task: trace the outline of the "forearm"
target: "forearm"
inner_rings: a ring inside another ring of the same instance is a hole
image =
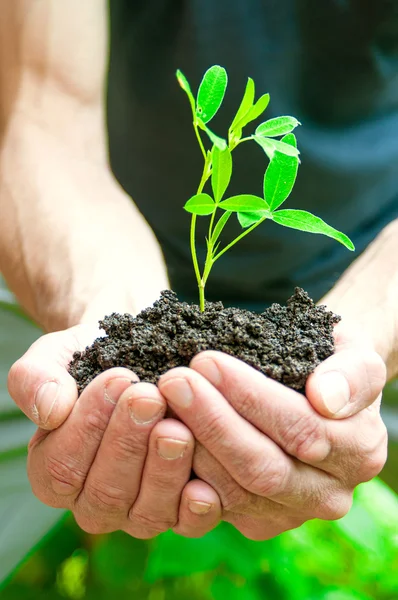
[[[70,140],[37,122],[22,111],[11,120],[4,139],[0,159],[0,269],[10,287],[29,314],[47,331],[64,328],[81,321],[100,318],[107,312],[114,310],[135,312],[154,300],[161,289],[167,286],[164,264],[158,244],[144,219],[114,180],[100,152],[86,152],[84,140]]]
[[[352,264],[322,301],[347,320],[358,323],[363,331],[371,340],[376,351],[381,355],[387,366],[389,379],[398,374],[398,220],[394,220],[386,227],[359,258]]]

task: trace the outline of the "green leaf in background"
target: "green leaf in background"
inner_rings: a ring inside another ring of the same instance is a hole
[[[218,575],[213,581],[211,587],[211,592],[213,600],[261,600],[262,595],[257,587],[251,585],[244,579],[237,575],[234,577],[229,577]]]
[[[177,70],[176,75],[178,82],[180,86],[185,92],[188,96],[191,107],[193,114],[195,114],[196,109],[195,104],[195,100],[191,90],[191,88],[188,81],[184,75],[180,70]]]
[[[103,536],[100,540],[94,547],[91,554],[91,561],[93,573],[97,581],[106,586],[118,589],[130,589],[135,579],[142,580],[146,569],[149,549],[149,545],[146,541],[130,537],[124,532],[119,531],[112,534],[113,535]]]
[[[259,136],[274,137],[281,136],[292,132],[300,123],[296,118],[289,116],[282,116],[273,118],[259,125],[256,130],[255,134]]]
[[[229,132],[231,137],[233,136],[238,139],[241,137],[242,127],[237,126],[240,120],[244,118],[253,106],[254,99],[255,93],[255,85],[253,79],[248,78],[248,80],[243,98],[238,110],[230,127]]]
[[[358,486],[355,492],[356,501],[348,514],[342,519],[336,522],[336,526],[349,541],[357,546],[373,553],[386,561],[395,551],[398,559],[398,498],[387,485],[377,478],[372,481]]]
[[[223,201],[219,205],[219,207],[233,212],[246,212],[262,210],[267,210],[268,206],[263,198],[254,195],[246,194],[242,194],[231,197]]]
[[[211,238],[213,246],[217,241],[223,229],[229,218],[232,213],[232,211],[225,211],[218,221],[214,229]]]
[[[296,157],[300,154],[297,148],[287,143],[269,138],[255,135],[254,134],[253,138],[262,148],[267,155],[270,160],[272,160],[276,151],[284,154],[289,156]]]
[[[198,91],[196,107],[196,115],[206,124],[213,118],[221,106],[227,86],[228,80],[226,71],[222,66],[215,65],[208,69],[204,75]]]
[[[88,553],[83,551],[76,551],[61,564],[58,570],[56,584],[57,588],[61,595],[72,600],[81,600],[86,597],[86,584],[88,569]]]
[[[376,600],[365,594],[358,593],[354,590],[348,588],[344,588],[335,589],[331,588],[322,592],[320,595],[316,596],[315,600]]]
[[[226,140],[218,136],[213,132],[205,125],[201,119],[197,119],[197,122],[200,128],[204,131],[205,131],[212,143],[221,150],[224,150],[227,146]]]
[[[264,180],[264,197],[268,203],[271,211],[279,207],[289,196],[294,186],[297,174],[299,161],[297,157],[292,157],[277,151],[270,162],[265,173]],[[292,146],[297,147],[295,135],[291,133],[282,138],[282,142]]]
[[[209,195],[205,193],[201,193],[194,196],[189,199],[184,206],[184,209],[188,212],[198,215],[203,216],[212,214],[214,211],[216,206],[213,199]]]
[[[220,202],[230,182],[232,171],[232,157],[230,151],[227,146],[224,150],[220,150],[217,146],[213,146],[212,155],[212,168],[211,183],[215,201],[216,203]]]
[[[264,216],[268,216],[269,213],[267,209],[266,211],[241,212],[238,213],[237,216],[239,222],[242,228],[246,228],[261,220]]]
[[[217,542],[218,538],[217,529],[198,539],[182,538],[169,531],[154,539],[151,545],[151,550],[146,568],[145,577],[146,581],[152,583],[160,579],[172,577],[182,577],[194,573],[210,571],[216,569],[222,559],[223,553],[223,549]]]
[[[334,239],[342,244],[350,250],[353,251],[355,248],[351,240],[346,235],[330,226],[321,219],[306,211],[289,209],[273,212],[271,218],[277,223],[284,226],[306,232],[321,234]]]
[[[7,390],[7,375],[12,363],[18,359],[41,334],[40,330],[22,314],[18,314],[17,307],[12,295],[6,288],[0,277],[0,311],[0,524],[0,586],[18,564],[27,554],[64,516],[64,511],[47,507],[34,497],[26,472],[26,450],[29,440],[37,428],[16,406],[9,396]]]

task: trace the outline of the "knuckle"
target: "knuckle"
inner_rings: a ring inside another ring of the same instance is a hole
[[[155,517],[133,507],[129,514],[129,518],[134,524],[139,526],[143,530],[147,531],[150,535],[150,537],[153,537],[175,527],[178,521],[177,518],[172,518],[164,516],[160,517]]]
[[[302,415],[295,420],[287,429],[283,434],[283,445],[286,452],[304,462],[317,462],[325,459],[324,451],[321,456],[317,455],[316,448],[319,442],[324,442],[326,439],[324,424],[314,415],[310,414],[308,415]]]
[[[378,423],[376,427],[369,430],[365,440],[364,439],[357,449],[357,453],[359,464],[355,471],[355,483],[360,483],[371,480],[378,475],[386,463],[388,451],[388,437],[387,430],[381,418],[378,418]],[[379,430],[377,436],[375,429]]]
[[[13,364],[10,369],[8,373],[7,382],[8,391],[11,397],[17,402],[18,402],[20,395],[20,389],[21,383],[25,381],[28,368],[26,359],[22,357]],[[33,390],[26,390],[26,394],[27,396],[31,394]]]
[[[201,424],[200,437],[200,441],[205,447],[209,445],[213,446],[221,443],[224,437],[223,430],[222,420],[222,415],[214,412],[213,414],[209,415],[203,420]]]
[[[246,501],[247,497],[247,491],[243,489],[237,484],[235,482],[228,485],[224,485],[222,489],[219,490],[222,506],[225,511],[231,512],[238,511],[245,506]]]
[[[148,529],[132,526],[134,527],[127,527],[122,530],[127,534],[136,539],[145,540],[149,540],[153,539],[159,535],[164,532],[159,532]]]
[[[387,443],[381,445],[370,454],[363,459],[359,474],[361,482],[369,481],[378,475],[382,470],[386,462],[388,453],[387,448]]]
[[[77,525],[86,533],[94,535],[102,534],[111,532],[114,529],[110,530],[103,526],[102,522],[96,519],[84,517],[77,512],[74,515]]]
[[[85,486],[84,491],[85,500],[89,506],[97,511],[104,512],[109,515],[111,513],[117,513],[126,512],[129,505],[129,500],[125,491],[122,489],[97,480]]]
[[[246,470],[242,478],[242,482],[243,487],[252,493],[264,497],[272,497],[281,494],[286,487],[288,474],[285,461],[277,461],[267,464],[263,462],[251,464]]]
[[[95,409],[89,413],[85,416],[84,423],[84,430],[83,432],[84,436],[88,436],[96,442],[99,443],[102,439],[105,430],[108,424],[108,418],[101,410]]]
[[[52,489],[61,495],[73,495],[78,493],[83,487],[86,475],[82,469],[69,459],[56,457],[52,456],[48,456],[46,462],[46,470],[50,480]]]
[[[254,417],[258,411],[258,407],[261,402],[258,391],[254,388],[248,386],[248,387],[240,391],[239,399],[236,404],[236,407],[239,413],[247,418],[248,415]]]
[[[352,505],[353,500],[353,496],[352,492],[339,492],[341,493],[330,494],[319,506],[319,508],[313,518],[318,518],[324,520],[338,520],[347,515]]]
[[[112,440],[112,452],[115,462],[130,460],[134,457],[141,458],[146,456],[147,452],[147,442],[141,441],[138,437],[134,438],[127,438],[122,436],[118,436],[118,437]]]
[[[254,541],[267,541],[277,536],[286,531],[298,528],[306,521],[300,518],[286,517],[282,519],[271,518],[266,521],[257,519],[250,522],[239,523],[235,525],[242,535],[248,539]]]
[[[41,502],[47,506],[54,508],[68,508],[65,503],[65,500],[56,496],[54,492],[45,487],[37,478],[31,475],[28,469],[28,477],[31,487],[33,495]]]

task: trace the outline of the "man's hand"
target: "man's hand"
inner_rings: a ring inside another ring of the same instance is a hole
[[[39,428],[29,444],[28,474],[35,495],[47,505],[70,509],[81,527],[92,534],[122,530],[137,538],[149,538],[172,527],[179,534],[190,537],[202,536],[217,524],[221,516],[220,499],[209,485],[199,480],[189,481],[194,449],[194,439],[188,428],[176,419],[165,418],[166,402],[156,387],[145,383],[139,383],[134,373],[124,368],[111,369],[98,376],[78,398],[76,384],[66,369],[74,351],[81,350],[100,333],[89,325],[80,325],[64,331],[46,335],[35,342],[24,356],[12,366],[8,381],[10,394],[28,417],[38,424]]]
[[[232,523],[247,537],[258,540],[268,539],[313,518],[338,519],[349,511],[355,486],[376,476],[386,461],[386,430],[379,413],[381,394],[386,375],[385,365],[377,354],[345,333],[343,326],[336,328],[336,353],[318,367],[307,383],[306,397],[268,378],[239,360],[218,352],[205,352],[194,358],[189,368],[172,369],[160,379],[159,389],[175,413],[189,428],[197,441],[194,459],[194,472],[218,492],[223,506],[223,519]]]

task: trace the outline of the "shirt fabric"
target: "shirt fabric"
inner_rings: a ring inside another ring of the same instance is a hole
[[[111,53],[108,85],[108,118],[110,157],[114,173],[151,225],[163,248],[173,289],[184,299],[198,301],[189,247],[189,215],[182,208],[187,199],[195,193],[204,164],[192,128],[189,102],[175,80],[176,68],[182,69],[195,91],[206,68],[218,63],[228,70],[229,84],[224,105],[209,126],[223,138],[242,97],[248,75],[256,81],[256,97],[268,91],[272,99],[263,119],[291,113],[303,124],[296,131],[302,160],[295,189],[283,208],[307,209],[352,238],[358,250],[355,255],[330,238],[291,230],[267,221],[218,260],[207,283],[207,297],[259,309],[274,301],[285,301],[297,284],[303,286],[316,300],[329,290],[347,267],[387,223],[398,216],[398,3],[394,0],[158,0],[110,1]],[[261,195],[263,173],[268,162],[263,151],[253,141],[234,150],[234,173],[228,194],[249,193]],[[204,259],[207,220],[200,217],[197,240],[200,259]],[[232,216],[223,239],[227,242],[242,230]],[[254,131],[255,125],[247,127],[248,134]]]

